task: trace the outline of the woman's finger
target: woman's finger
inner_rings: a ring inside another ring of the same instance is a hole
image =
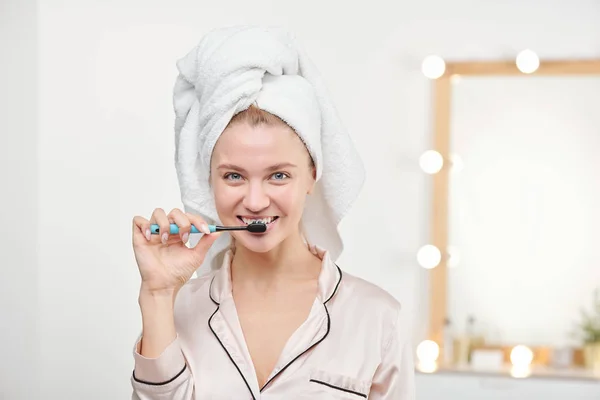
[[[220,236],[220,232],[211,233],[208,227],[208,225],[203,219],[203,218],[197,215],[189,213],[186,213],[187,217],[189,218],[192,223],[199,231],[204,233],[203,237],[200,239],[194,248],[194,251],[198,252],[201,256],[203,260],[206,253],[215,240]]]
[[[159,230],[160,240],[165,245],[169,239],[170,233],[170,222],[165,212],[162,208],[156,208],[152,215],[152,220],[159,226]]]
[[[215,232],[208,234],[204,234],[193,249],[195,251],[201,256],[202,260],[204,260],[204,258],[209,249],[222,233],[223,232]]]
[[[186,213],[187,218],[190,220],[191,224],[195,226],[199,232],[201,232],[205,234],[209,234],[211,233],[209,229],[208,225],[201,216],[189,213]]]
[[[139,243],[143,240],[150,241],[151,238],[150,225],[149,221],[145,218],[141,216],[134,216],[132,223],[132,228],[133,238],[134,242],[138,242]]]
[[[191,222],[188,217],[184,212],[179,209],[174,209],[168,215],[169,219],[173,221],[178,227],[179,233],[179,237],[184,244],[187,243],[191,229]]]

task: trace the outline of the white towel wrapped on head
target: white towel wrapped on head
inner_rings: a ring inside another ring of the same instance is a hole
[[[220,224],[209,183],[210,161],[215,144],[233,116],[252,105],[276,115],[293,128],[305,144],[315,163],[317,178],[314,192],[308,196],[302,222],[307,241],[329,251],[333,260],[337,259],[344,248],[337,226],[361,191],[365,176],[363,164],[350,138],[340,120],[318,72],[291,34],[281,28],[248,26],[239,26],[213,30],[203,37],[198,45],[177,62],[179,73],[174,89],[175,129],[176,150],[175,161],[183,204],[186,212],[200,215],[210,224]],[[201,269],[218,267],[220,263],[219,255],[228,247],[230,238],[224,233],[211,248]]]

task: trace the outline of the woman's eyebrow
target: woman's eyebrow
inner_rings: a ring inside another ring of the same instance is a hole
[[[273,171],[286,168],[294,168],[298,167],[294,164],[289,162],[281,162],[283,163],[278,163],[271,166],[265,169],[269,171]],[[239,172],[246,173],[246,170],[234,164],[221,164],[216,168],[219,169],[223,169],[234,170]]]
[[[285,162],[281,163],[278,163],[266,169],[270,171],[272,171],[287,168],[294,168],[298,167],[294,164],[289,162]]]
[[[233,164],[220,164],[217,168],[217,169],[221,169],[236,170],[236,171],[246,173],[246,171],[242,168]]]

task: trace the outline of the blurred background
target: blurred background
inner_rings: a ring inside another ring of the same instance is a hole
[[[600,305],[593,292],[600,286],[600,187],[600,75],[528,78],[487,76],[453,78],[447,116],[449,144],[439,151],[435,89],[446,63],[502,60],[513,64],[521,53],[531,62],[600,59],[600,2],[595,0],[415,1],[326,2],[145,0],[96,1],[88,0],[0,0],[0,208],[2,215],[0,278],[0,399],[129,399],[133,344],[142,327],[138,304],[139,277],[131,248],[131,220],[134,215],[150,215],[153,209],[181,207],[174,165],[172,90],[177,71],[175,65],[210,29],[242,23],[280,25],[295,32],[324,77],[341,116],[365,160],[369,178],[359,199],[342,226],[346,248],[338,264],[345,270],[382,286],[402,303],[412,323],[418,399],[600,399],[600,321]]]

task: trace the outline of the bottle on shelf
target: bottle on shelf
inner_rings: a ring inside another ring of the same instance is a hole
[[[453,332],[451,320],[447,317],[444,322],[443,341],[443,364],[447,366],[454,364],[454,342],[455,336]]]

